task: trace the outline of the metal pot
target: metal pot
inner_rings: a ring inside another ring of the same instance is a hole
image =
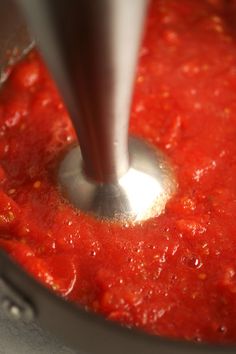
[[[32,353],[59,353],[116,354],[124,353],[133,354],[181,354],[185,353],[200,354],[235,353],[236,347],[214,346],[174,341],[144,334],[137,331],[124,328],[88,312],[60,298],[39,284],[29,276],[3,252],[0,252],[0,353],[9,354]],[[29,46],[32,42],[27,32],[24,21],[13,0],[1,0],[0,5],[0,73],[9,60],[9,52],[12,53],[11,59],[17,60]],[[63,346],[62,341],[70,346],[71,350]],[[8,315],[8,319],[4,314]]]

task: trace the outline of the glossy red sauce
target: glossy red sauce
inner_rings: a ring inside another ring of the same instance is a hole
[[[146,139],[164,151],[172,160],[179,183],[178,193],[168,204],[164,214],[135,227],[112,225],[99,222],[77,211],[64,200],[55,181],[55,176],[61,156],[76,139],[69,118],[52,82],[37,52],[33,51],[20,63],[9,69],[9,77],[3,86],[0,96],[0,246],[10,254],[27,270],[43,283],[65,297],[103,315],[107,318],[156,334],[198,341],[236,342],[236,39],[236,2],[219,0],[155,0],[152,4],[139,65],[131,121],[131,132]]]

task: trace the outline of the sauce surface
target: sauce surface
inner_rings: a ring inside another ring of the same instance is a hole
[[[62,196],[55,178],[60,159],[68,148],[77,141],[67,113],[38,53],[32,50],[23,61],[8,69],[8,78],[2,88],[0,95],[0,246],[4,249],[37,279],[63,296],[103,315],[107,318],[155,334],[192,340],[228,343],[236,340],[236,117],[236,1],[210,0],[153,0],[147,26],[147,31],[141,51],[131,118],[131,133],[144,138],[165,152],[172,162],[179,182],[178,194],[168,203],[164,215],[133,227],[102,223],[73,209]]]

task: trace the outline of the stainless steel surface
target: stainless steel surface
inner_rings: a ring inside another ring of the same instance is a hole
[[[108,218],[116,221],[129,222],[136,222],[147,219],[161,213],[169,197],[173,192],[175,188],[174,178],[171,173],[168,163],[162,154],[154,149],[149,145],[138,139],[130,138],[129,144],[129,148],[131,164],[129,170],[114,183],[96,184],[92,182],[83,175],[83,162],[79,147],[74,148],[67,154],[60,167],[59,176],[61,184],[66,187],[66,193],[70,201],[77,207],[85,211],[92,213],[102,218]]]
[[[148,0],[87,0],[73,1],[19,0],[25,10],[47,63],[55,78],[69,111],[75,127],[81,148],[82,160],[78,149],[74,150],[63,161],[59,173],[59,177],[64,193],[74,205],[101,218],[134,222],[143,220],[161,213],[165,206],[166,202],[174,192],[176,186],[173,175],[168,168],[168,164],[158,152],[159,160],[155,161],[154,155],[144,148],[140,157],[138,155],[139,150],[135,151],[136,144],[132,144],[131,150],[128,149],[128,132],[130,109],[138,52],[147,8]],[[148,169],[151,164],[153,165],[150,176]],[[163,171],[161,165],[165,165]]]
[[[68,1],[46,0],[19,0],[25,9],[34,32],[47,63],[56,80],[68,108],[78,136],[84,162],[84,168],[88,177],[95,181],[103,183],[114,181],[128,170],[129,165],[128,148],[128,124],[133,83],[135,73],[137,57],[148,0],[72,0]]]

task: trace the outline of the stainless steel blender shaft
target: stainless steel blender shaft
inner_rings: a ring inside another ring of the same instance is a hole
[[[123,175],[129,169],[128,138],[128,131],[131,97],[138,53],[148,1],[142,0],[20,0],[28,15],[31,25],[46,61],[59,87],[68,109],[78,136],[84,163],[85,172],[90,179],[103,183],[113,182]]]
[[[175,182],[168,164],[162,154],[138,139],[128,139],[128,132],[130,109],[138,52],[148,4],[147,0],[18,0],[24,8],[43,54],[61,92],[76,130],[80,146],[73,149],[66,155],[59,168],[58,180],[66,197],[77,207],[83,211],[91,213],[100,218],[134,222],[143,220],[159,214],[163,211],[166,203],[175,190]]]

